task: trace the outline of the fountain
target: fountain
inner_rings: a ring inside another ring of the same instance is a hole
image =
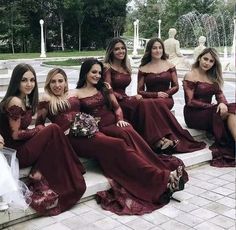
[[[235,63],[232,59],[234,58],[235,54],[235,20],[234,18],[234,23],[229,15],[225,11],[223,15],[219,10],[216,15],[201,14],[196,11],[180,16],[176,23],[176,28],[178,28],[179,34],[178,38],[183,47],[191,47],[191,46],[195,47],[199,37],[201,36],[205,36],[207,45],[205,46],[216,48],[220,54],[220,56],[224,72],[225,71],[235,71]],[[232,53],[228,53],[227,47],[233,43]],[[232,31],[234,31],[234,35],[233,37]]]

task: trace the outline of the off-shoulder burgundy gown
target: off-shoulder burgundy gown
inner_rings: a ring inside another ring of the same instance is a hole
[[[126,87],[130,84],[131,80],[131,75],[127,73],[121,73],[111,68],[105,70],[104,76],[104,80],[109,83],[112,87],[115,95],[124,113],[124,117],[129,121],[144,139],[146,140],[150,147],[154,148],[153,147],[162,137],[166,137],[172,140],[178,139],[180,142],[176,147],[174,151],[178,153],[183,153],[196,151],[205,148],[205,143],[195,141],[188,131],[182,128],[176,119],[174,115],[170,112],[169,107],[165,104],[172,104],[173,100],[172,98],[162,99],[167,101],[160,103],[161,98],[152,98],[147,91],[147,98],[139,100],[136,99],[135,96],[129,96],[125,93]],[[167,73],[172,70],[168,70],[165,74],[161,74],[169,80],[168,74]],[[177,89],[173,88],[170,92],[174,93]],[[146,97],[146,91],[141,94]]]
[[[212,104],[212,98],[214,95],[218,104],[222,102],[228,106],[228,112],[235,114],[236,108],[236,103],[228,103],[222,91],[217,84],[212,84],[198,81],[194,82],[192,81],[184,80],[183,84],[185,95],[185,99],[184,116],[187,126],[191,128],[205,130],[213,134],[215,138],[215,143],[209,148],[212,150],[212,154],[213,158],[211,162],[211,165],[219,167],[235,166],[235,142],[232,137],[227,127],[226,122],[221,119],[220,115],[216,111],[217,105]]]
[[[38,212],[44,215],[56,215],[72,207],[82,196],[86,188],[85,182],[83,177],[84,169],[80,162],[78,157],[62,131],[58,125],[52,124],[42,129],[37,128],[31,129],[27,129],[32,120],[32,111],[29,109],[25,111],[20,107],[13,105],[7,109],[7,110],[1,121],[1,133],[4,138],[6,146],[17,150],[17,157],[19,161],[20,168],[32,166],[31,172],[39,170],[49,185],[49,186],[58,196],[58,204],[53,208],[47,207],[45,202],[41,202],[37,206],[33,206]],[[21,118],[21,123],[18,134],[18,140],[13,140],[8,120],[11,119],[16,120]],[[45,183],[40,181],[34,183],[30,182],[30,186],[34,193],[32,197],[37,197],[37,189],[41,190],[45,189]]]
[[[103,98],[100,92],[97,94],[88,98],[81,99],[81,111],[88,113],[97,117],[101,117],[99,128],[102,132],[97,132],[92,138],[82,137],[78,137],[68,136],[75,150],[79,156],[86,157],[91,157],[97,159],[105,175],[113,180],[109,180],[112,188],[108,191],[104,191],[98,192],[97,197],[103,208],[119,214],[142,214],[150,212],[157,208],[161,207],[166,204],[169,200],[161,199],[165,194],[170,171],[175,170],[179,165],[183,165],[182,161],[174,157],[157,157],[140,137],[131,127],[123,128],[119,128],[114,124],[115,120],[114,114],[105,108]],[[60,113],[56,116],[48,113],[48,102],[41,102],[39,111],[38,124],[45,120],[45,113],[52,122],[55,122],[65,130],[70,126],[70,122],[74,119],[75,114],[80,111],[80,104],[77,96],[69,98],[70,107],[65,111]],[[187,181],[188,177],[184,170],[184,180]]]

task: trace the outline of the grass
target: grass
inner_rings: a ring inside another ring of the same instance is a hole
[[[46,56],[50,58],[51,57],[71,57],[90,56],[104,56],[105,52],[105,50],[101,50],[99,51],[80,51],[82,52],[76,51],[58,51],[50,52],[46,53]],[[40,58],[40,53],[17,53],[13,54],[9,53],[0,53],[0,60],[19,59],[29,59]]]

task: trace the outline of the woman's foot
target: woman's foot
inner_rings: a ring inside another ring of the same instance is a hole
[[[173,151],[177,145],[178,145],[180,141],[178,139],[174,140],[173,141],[167,138],[163,137],[162,139],[157,142],[155,146],[155,150],[159,153],[170,155],[174,152]]]
[[[179,166],[176,170],[171,172],[169,177],[169,181],[167,185],[167,187],[170,191],[171,194],[175,193],[174,192],[183,190],[185,185],[184,186],[183,173],[183,166]]]

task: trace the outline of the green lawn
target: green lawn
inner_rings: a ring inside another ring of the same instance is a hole
[[[47,57],[70,57],[89,56],[104,56],[105,52],[105,50],[100,50],[102,51],[81,51],[83,52],[75,51],[64,51],[66,52],[58,51],[50,52],[46,53]],[[17,59],[27,59],[40,58],[40,53],[17,53],[13,54],[7,53],[0,53],[0,60]]]

